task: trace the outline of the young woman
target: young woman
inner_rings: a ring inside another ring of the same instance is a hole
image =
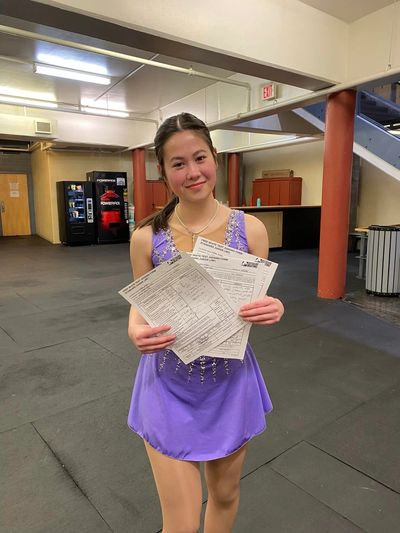
[[[170,334],[168,324],[151,328],[133,307],[129,321],[129,336],[142,354],[135,382],[128,421],[130,428],[142,437],[150,460],[160,500],[163,519],[163,533],[195,533],[199,530],[202,496],[199,462],[204,461],[208,495],[204,533],[229,533],[232,529],[239,502],[239,483],[248,440],[265,430],[265,415],[273,408],[252,349],[248,344],[243,361],[215,358],[211,354],[186,365],[173,352],[174,335]],[[221,205],[212,195],[216,183],[217,157],[207,128],[202,121],[187,112],[167,119],[160,127],[155,137],[155,149],[161,175],[173,194],[171,200],[160,213],[143,222],[133,234],[131,242],[131,260],[135,279],[182,251],[191,252],[198,235],[265,258],[268,252],[268,239],[265,227],[257,218]],[[241,308],[240,316],[249,322],[270,325],[279,321],[284,311],[282,303],[276,298],[267,296]]]

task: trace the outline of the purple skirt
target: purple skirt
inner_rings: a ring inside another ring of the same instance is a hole
[[[253,437],[266,429],[265,414],[272,410],[272,404],[256,359],[249,344],[243,361],[216,358],[204,356],[187,365],[182,362],[173,351],[167,350],[151,354],[143,354],[137,371],[128,418],[128,426],[158,451],[175,459],[195,461],[207,461],[227,456],[235,452]]]

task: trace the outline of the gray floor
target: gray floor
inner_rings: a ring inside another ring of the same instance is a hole
[[[346,293],[345,300],[351,304],[360,307],[365,311],[373,315],[400,326],[400,296],[392,296],[380,295],[379,297],[367,293],[365,289],[359,289]]]
[[[127,245],[70,248],[51,245],[38,238],[4,239],[0,239],[0,470],[0,533],[103,533],[157,533],[162,526],[156,492],[141,440],[127,429],[126,417],[138,355],[126,336],[128,306],[116,292],[131,280]],[[268,430],[251,443],[242,482],[242,500],[234,533],[295,533],[400,532],[400,328],[345,302],[321,300],[315,297],[317,258],[316,251],[281,251],[270,254],[280,265],[271,291],[285,301],[287,311],[282,323],[273,327],[253,327],[251,338],[274,403],[274,411],[268,418]],[[356,266],[349,265],[348,291],[359,291],[363,285],[355,278]]]

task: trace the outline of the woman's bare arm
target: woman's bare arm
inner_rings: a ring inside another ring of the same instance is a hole
[[[175,339],[175,335],[164,335],[171,327],[167,325],[163,325],[155,327],[149,326],[146,321],[132,305],[129,316],[128,334],[130,338],[142,353],[159,351],[170,345]],[[152,245],[152,230],[150,226],[145,226],[134,231],[130,244],[130,254],[133,276],[135,280],[153,269],[151,257]]]
[[[282,303],[279,299],[267,295],[262,298],[251,303],[241,306],[239,314],[242,318],[252,323],[263,324],[272,324],[279,322],[284,312],[284,307]],[[249,253],[264,258],[268,258],[269,244],[267,231],[264,225],[260,220],[253,216],[245,214],[245,228],[249,249]]]

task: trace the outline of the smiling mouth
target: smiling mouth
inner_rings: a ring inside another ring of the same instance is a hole
[[[194,188],[199,186],[207,182],[203,181],[201,182],[197,182],[193,184],[186,187],[187,188]]]

